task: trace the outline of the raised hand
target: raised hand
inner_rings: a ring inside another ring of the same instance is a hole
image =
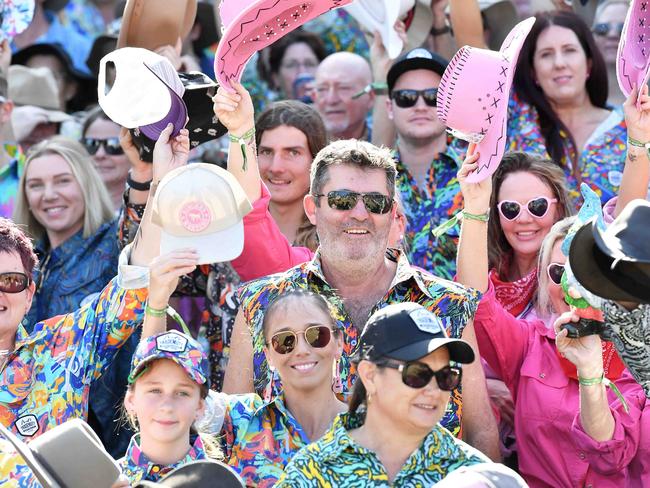
[[[597,378],[603,373],[602,348],[601,338],[597,335],[590,335],[574,339],[567,337],[568,331],[560,327],[565,324],[572,322],[577,322],[580,318],[575,312],[571,311],[564,313],[557,318],[554,324],[554,328],[556,335],[556,346],[560,354],[571,362],[576,366],[579,376],[587,378]]]
[[[199,257],[195,249],[180,249],[157,257],[153,259],[150,265],[150,271],[149,302],[150,306],[157,309],[164,309],[168,304],[169,298],[176,288],[179,278],[184,275],[192,272],[195,268]]]
[[[241,136],[249,130],[254,127],[254,110],[252,101],[250,95],[246,89],[239,83],[232,81],[232,86],[236,91],[236,93],[230,93],[224,87],[219,87],[217,93],[213,98],[213,109],[215,114],[232,135],[237,136]]]
[[[183,128],[177,136],[172,138],[173,125],[170,123],[161,133],[155,145],[153,155],[153,183],[158,183],[166,174],[175,169],[187,164],[190,149],[189,138],[189,131]]]
[[[487,178],[478,183],[468,183],[467,178],[471,173],[477,169],[479,153],[475,152],[476,144],[470,143],[465,160],[458,172],[457,176],[464,199],[464,209],[468,212],[474,214],[483,214],[489,210],[492,187],[491,178]]]
[[[623,105],[628,136],[629,137],[644,143],[650,142],[650,97],[648,93],[648,85],[644,85],[641,92],[641,96],[638,98],[638,87],[634,88]],[[637,105],[637,97],[639,102]]]

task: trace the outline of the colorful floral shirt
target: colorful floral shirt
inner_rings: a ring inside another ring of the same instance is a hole
[[[428,488],[440,481],[449,473],[461,467],[482,463],[491,462],[485,455],[451,435],[446,429],[438,425],[425,437],[420,447],[411,454],[393,480],[389,480],[386,470],[374,452],[361,446],[353,440],[348,431],[362,426],[365,419],[364,413],[352,414],[346,413],[338,416],[329,431],[318,441],[309,445],[294,457],[287,466],[284,475],[276,486],[280,488],[297,487],[340,488],[347,487],[409,487]]]
[[[226,395],[226,407],[222,429],[222,445],[227,462],[239,473],[248,487],[268,488],[273,487],[282,474],[286,465],[299,450],[310,442],[302,428],[286,407],[283,395],[279,395],[267,404],[258,394]]]
[[[418,266],[443,278],[452,280],[456,272],[456,255],[459,231],[456,227],[437,238],[432,234],[432,230],[442,223],[450,219],[463,208],[462,196],[456,175],[467,145],[464,141],[449,138],[447,152],[434,158],[429,169],[426,188],[419,188],[416,181],[401,158],[398,150],[393,153],[398,172],[397,185],[407,219],[405,243],[409,260],[413,265]]]
[[[42,486],[38,481],[27,464],[17,452],[12,444],[0,436],[0,485],[4,488],[42,488]]]
[[[25,158],[19,146],[14,144],[4,144],[4,150],[13,158],[7,165],[0,169],[0,217],[12,218],[18,192],[20,178],[24,169]]]
[[[578,164],[581,180],[589,185],[600,197],[603,204],[618,194],[625,164],[627,131],[621,106],[617,106],[592,134],[578,158]],[[509,112],[506,151],[522,151],[550,159],[540,127],[536,109],[515,96],[509,101]],[[579,191],[579,184],[572,170],[572,164],[568,156],[568,139],[565,139],[567,148],[565,158],[560,163],[565,172],[570,195],[578,209],[583,201]]]
[[[17,331],[14,351],[9,355],[7,364],[0,373],[0,421],[22,439],[33,438],[71,418],[87,418],[89,386],[102,372],[113,359],[116,353],[144,318],[144,303],[147,297],[147,289],[128,290],[119,286],[116,278],[110,282],[93,302],[71,313],[37,323],[30,336],[21,325]]]
[[[350,362],[350,357],[357,352],[360,332],[352,322],[344,307],[343,302],[326,280],[321,269],[319,253],[312,260],[283,272],[248,282],[240,288],[240,299],[243,314],[252,335],[254,354],[254,381],[255,389],[260,395],[269,381],[269,370],[264,351],[264,340],[262,326],[265,309],[281,292],[297,288],[306,289],[322,295],[329,300],[337,312],[334,317],[338,327],[344,330],[344,344],[342,357],[338,362],[345,395],[350,392],[356,376],[355,366]],[[477,306],[479,294],[456,283],[441,279],[417,268],[411,266],[405,256],[397,250],[389,249],[386,256],[398,264],[393,284],[384,297],[374,308],[371,313],[391,303],[410,302],[417,302],[440,317],[451,337],[460,337],[467,322],[472,319]],[[456,389],[452,394],[448,408],[442,424],[455,434],[459,433],[461,398],[460,392]]]
[[[221,391],[225,371],[229,356],[230,340],[239,304],[237,292],[240,282],[239,276],[229,263],[215,263],[208,265],[201,265],[190,275],[181,276],[174,296],[206,297],[206,307],[203,311],[199,332],[199,340],[207,342],[208,357],[210,364],[210,387],[217,391]],[[118,237],[120,246],[124,247],[135,238],[144,210],[145,205],[133,205],[128,202],[128,193],[125,193],[124,204],[119,225]]]
[[[193,436],[191,440],[192,443],[190,449],[182,459],[175,463],[168,465],[162,465],[154,463],[143,453],[139,445],[139,435],[135,434],[131,439],[126,454],[119,462],[122,472],[128,479],[131,485],[135,485],[141,481],[148,481],[157,482],[163,476],[175,469],[190,462],[198,460],[206,459],[203,443],[200,436]]]

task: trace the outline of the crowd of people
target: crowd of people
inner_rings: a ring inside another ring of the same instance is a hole
[[[540,1],[404,0],[343,1],[286,2],[294,15],[332,3],[323,13],[257,50],[244,43],[237,48],[251,58],[240,75],[224,82],[217,67],[233,23],[232,13],[274,8],[270,0],[165,0],[164,10],[156,0],[0,0],[0,137],[0,425],[0,487],[38,488],[44,483],[21,448],[72,419],[86,420],[121,474],[106,484],[115,488],[162,481],[175,469],[201,459],[222,463],[244,487],[434,486],[650,487],[650,368],[647,363],[650,340],[650,263],[644,219],[650,217],[650,98],[646,81],[625,91],[620,87],[620,46],[637,0]],[[480,179],[481,141],[445,124],[440,105],[449,70],[458,66],[458,48],[498,50],[513,26],[534,15],[515,59],[500,51],[513,86],[499,99],[477,78],[478,99],[462,100],[480,125],[503,103],[505,152],[490,176]],[[589,252],[573,264],[574,245],[584,246],[584,223],[594,227],[591,245],[611,250],[611,259]],[[572,334],[587,319],[605,324],[601,334]],[[587,284],[581,271],[590,259],[606,269]],[[267,24],[255,27],[268,38],[276,34]]]

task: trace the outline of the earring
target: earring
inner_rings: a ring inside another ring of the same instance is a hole
[[[343,392],[343,388],[338,361],[336,358],[333,363],[332,374],[332,384],[331,388],[333,393],[337,394],[341,394]]]
[[[367,391],[366,396],[366,404],[368,405],[372,402],[372,398],[373,394],[372,392]]]
[[[264,391],[264,395],[263,399],[265,403],[270,403],[271,400],[273,395],[273,390],[276,377],[276,371],[275,369],[271,367],[270,370],[271,376],[269,382],[266,386]]]

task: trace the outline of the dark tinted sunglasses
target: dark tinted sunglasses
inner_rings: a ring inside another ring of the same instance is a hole
[[[617,37],[621,36],[624,25],[623,23],[599,23],[595,24],[592,30],[593,33],[598,36],[604,36],[608,35],[612,30]]]
[[[557,202],[557,199],[550,199],[544,196],[543,196],[530,199],[525,206],[528,212],[532,217],[539,218],[543,218],[547,213],[551,204]],[[519,217],[522,210],[522,205],[516,201],[504,200],[498,203],[498,208],[502,216],[508,220],[512,221]]]
[[[561,285],[561,280],[565,270],[565,266],[563,264],[555,263],[550,263],[547,267],[547,274],[550,280],[557,285]]]
[[[353,209],[357,204],[359,197],[361,197],[368,212],[376,214],[383,214],[388,213],[391,209],[394,201],[389,197],[380,193],[370,192],[372,193],[361,193],[345,190],[330,191],[327,195],[320,194],[314,196],[319,197],[327,196],[328,206],[333,209],[347,211]]]
[[[309,345],[314,348],[322,348],[327,346],[331,339],[332,332],[330,328],[326,326],[315,325],[307,328],[303,331],[293,332],[295,331],[284,331],[274,334],[271,338],[270,344],[277,353],[282,354],[287,354],[292,352],[296,347],[298,339],[298,335],[302,334]]]
[[[115,137],[113,138],[101,139],[87,138],[83,138],[82,142],[84,146],[90,155],[94,155],[98,151],[100,146],[104,145],[104,151],[109,155],[119,155],[123,154],[123,150],[119,142],[119,138]]]
[[[412,107],[416,104],[419,97],[421,96],[425,102],[429,107],[437,107],[437,88],[429,88],[431,89],[419,90],[406,89],[400,90],[393,90],[391,97],[399,108],[408,108]]]
[[[461,368],[448,365],[434,372],[428,365],[415,361],[405,363],[388,360],[382,360],[376,364],[380,366],[395,369],[402,373],[402,380],[405,385],[415,389],[419,389],[428,385],[433,377],[435,377],[439,390],[450,391],[458,387],[462,378],[462,372]]]
[[[22,292],[28,287],[29,283],[29,279],[27,275],[23,273],[17,272],[7,272],[3,273],[0,273],[0,292],[9,293],[13,294]]]

